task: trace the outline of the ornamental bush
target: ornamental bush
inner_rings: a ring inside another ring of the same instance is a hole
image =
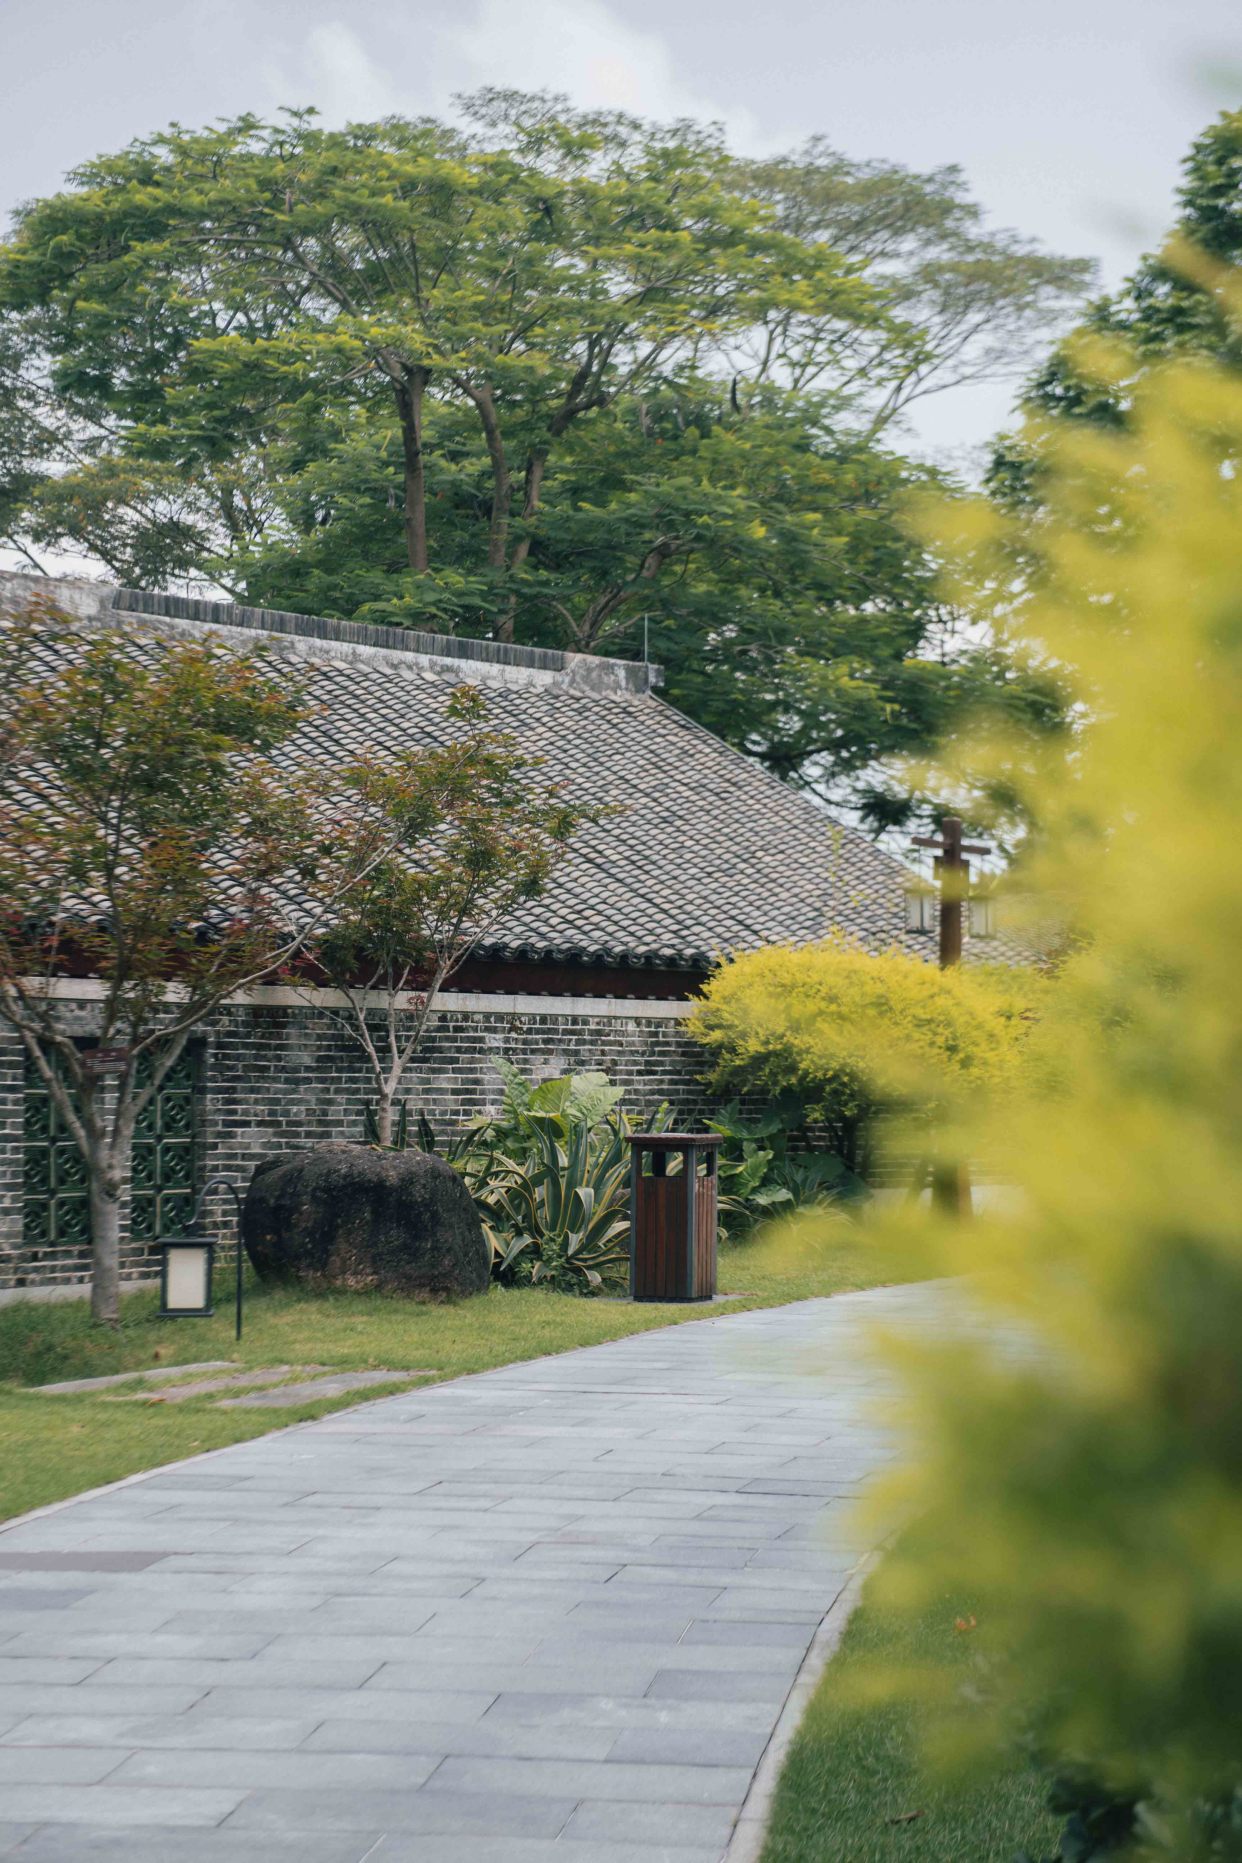
[[[800,947],[776,946],[734,956],[715,969],[690,1017],[690,1030],[714,1057],[711,1085],[719,1089],[768,1095],[797,1094],[813,1119],[828,1126],[847,1164],[854,1169],[866,1155],[866,1128],[879,1112],[904,1113],[926,1126],[985,1093],[999,1093],[1011,1086],[1043,985],[1033,974],[1018,980],[983,970],[943,971],[898,951],[874,956],[837,938]]]

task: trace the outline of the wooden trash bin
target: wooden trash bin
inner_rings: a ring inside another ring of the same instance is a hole
[[[714,1134],[664,1133],[631,1135],[631,1192],[630,1291],[634,1301],[695,1301],[712,1299],[716,1290],[717,1244],[717,1152],[722,1139]]]

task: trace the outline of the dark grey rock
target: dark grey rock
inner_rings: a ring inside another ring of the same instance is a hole
[[[460,1176],[440,1157],[414,1150],[386,1151],[363,1145],[328,1143],[309,1151],[281,1155],[258,1165],[246,1195],[241,1228],[248,1255],[261,1279],[436,1299],[484,1292],[490,1279],[490,1254],[477,1210]]]

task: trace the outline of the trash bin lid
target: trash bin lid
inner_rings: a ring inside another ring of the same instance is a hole
[[[650,1149],[683,1149],[687,1147],[717,1147],[723,1142],[721,1135],[713,1133],[639,1133],[629,1135],[630,1145],[640,1145]]]

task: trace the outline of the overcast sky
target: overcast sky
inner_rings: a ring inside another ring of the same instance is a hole
[[[0,0],[0,208],[54,189],[72,164],[162,126],[313,102],[329,120],[450,110],[454,93],[488,83],[565,91],[579,104],[619,106],[655,118],[689,114],[723,121],[739,149],[768,152],[821,133],[852,157],[884,157],[922,168],[957,162],[992,218],[1065,253],[1095,256],[1106,284],[1115,284],[1168,225],[1180,160],[1193,136],[1220,107],[1242,101],[1242,9],[1232,0],[232,0]],[[980,444],[1006,418],[1010,390],[962,391],[926,405],[919,438],[932,451]]]

